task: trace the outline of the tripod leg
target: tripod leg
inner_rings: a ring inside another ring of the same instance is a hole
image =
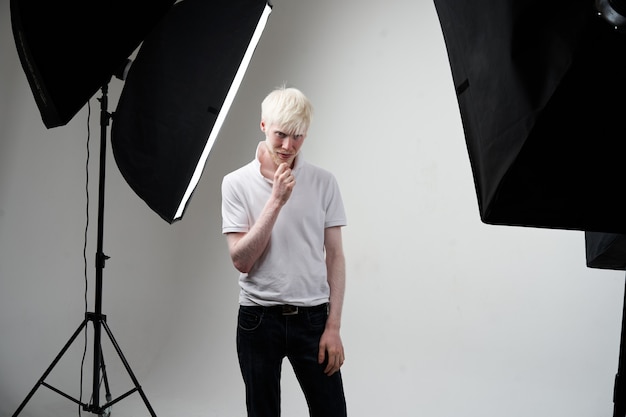
[[[102,324],[121,360],[136,388],[142,398],[152,417],[156,417],[156,415],[140,385],[130,366],[123,353],[106,322],[102,322]]]
[[[13,417],[16,417],[22,410],[36,391],[44,382],[47,377],[70,346],[86,325],[88,321],[86,318],[80,325],[64,346],[60,352],[53,361],[20,405],[16,411],[13,415]]]
[[[100,348],[100,358],[101,372],[103,379],[105,387],[105,397],[107,402],[111,402],[112,397],[111,394],[108,379],[104,358],[101,345]],[[108,417],[110,414],[111,407],[107,407],[102,415]]]
[[[100,346],[101,352],[101,366],[102,374],[105,386],[105,392],[107,401],[111,401],[111,394],[107,375],[106,368],[104,361],[104,357],[102,352],[102,348]]]

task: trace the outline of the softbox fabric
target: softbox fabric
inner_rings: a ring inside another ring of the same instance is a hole
[[[586,258],[587,266],[591,268],[621,270],[626,270],[626,235],[609,233],[591,232],[585,232]]]
[[[10,9],[12,28],[19,57],[45,126],[51,128],[67,124],[88,101],[125,63],[127,59],[157,22],[172,6],[174,0],[71,0],[62,1],[44,0],[10,0]]]
[[[186,0],[174,5],[170,13],[143,43],[130,70],[113,119],[111,134],[113,154],[123,176],[133,190],[155,212],[170,224],[177,219],[175,214],[199,162],[207,141],[259,21],[268,4],[266,0],[232,0],[224,1]]]
[[[626,150],[624,124],[626,84],[622,81],[626,70],[626,37],[612,28],[597,14],[592,1],[553,0],[548,2],[539,0],[471,1],[434,0],[445,40],[476,189],[481,220],[489,224],[540,227],[626,234],[626,219],[622,195],[624,188],[623,158]]]

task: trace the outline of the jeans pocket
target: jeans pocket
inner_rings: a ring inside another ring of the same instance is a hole
[[[314,310],[308,312],[308,318],[309,324],[312,329],[322,329],[325,327],[327,318],[327,310]]]
[[[260,326],[263,316],[262,311],[255,311],[248,309],[240,308],[238,316],[238,326],[241,330],[248,331],[252,331],[256,329]]]

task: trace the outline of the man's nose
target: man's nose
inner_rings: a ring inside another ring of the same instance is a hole
[[[282,146],[283,149],[290,149],[293,145],[293,138],[292,136],[288,136],[283,139]]]

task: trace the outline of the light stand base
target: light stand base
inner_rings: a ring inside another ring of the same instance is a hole
[[[40,386],[44,386],[81,406],[83,410],[105,417],[109,416],[111,407],[118,402],[132,394],[138,391],[152,417],[157,417],[137,379],[116,340],[106,322],[106,316],[101,314],[91,313],[86,313],[85,318],[43,374],[13,415],[13,417],[18,416]],[[81,401],[45,382],[48,376],[81,332],[86,328],[89,321],[94,322],[94,327],[99,324],[104,329],[131,379],[134,384],[134,388],[114,399],[112,399],[109,389],[105,365],[101,355],[100,357],[100,366],[106,387],[106,397],[107,401],[104,405],[82,403]]]

